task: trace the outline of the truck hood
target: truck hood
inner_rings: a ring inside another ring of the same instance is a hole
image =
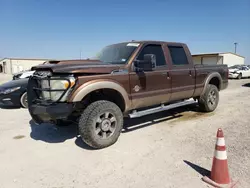
[[[103,63],[99,61],[69,61],[65,62],[59,62],[55,64],[49,64],[51,63],[36,66],[31,68],[33,69],[31,70],[49,70],[53,72],[54,73],[79,73],[98,74],[108,74],[115,70],[119,70],[120,68],[124,67],[124,65],[114,64],[109,64]]]

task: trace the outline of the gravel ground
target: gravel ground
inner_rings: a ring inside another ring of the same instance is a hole
[[[249,124],[250,118],[248,111],[250,107],[250,80],[231,80],[228,89],[221,92],[219,106],[215,112],[208,114],[198,113],[196,106],[190,106],[156,114],[142,118],[126,121],[126,126],[117,143],[112,146],[102,150],[92,150],[84,144],[76,134],[76,128],[72,126],[59,128],[49,125],[36,126],[32,121],[26,109],[0,109],[0,170],[1,188],[14,188],[18,187],[29,188],[79,188],[86,187],[90,188],[103,187],[115,188],[119,187],[124,188],[152,187],[191,188],[195,187],[204,188],[209,186],[201,180],[202,175],[207,174],[211,167],[217,129],[221,126],[225,135],[230,173],[231,177],[234,181],[239,181],[236,187],[243,187],[248,188],[250,184],[250,128]],[[245,83],[249,83],[249,87],[242,87]]]

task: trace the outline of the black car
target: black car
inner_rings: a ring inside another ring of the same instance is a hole
[[[32,76],[35,71],[27,70],[25,71],[24,71],[17,73],[13,75],[13,80],[21,79],[26,78],[30,78],[28,77]]]
[[[13,75],[13,80],[15,80],[19,79],[22,74],[23,73],[18,73]]]
[[[27,108],[28,105],[27,100],[27,92],[28,78],[25,79],[13,80],[1,85],[0,86],[0,106],[7,106],[20,107]]]

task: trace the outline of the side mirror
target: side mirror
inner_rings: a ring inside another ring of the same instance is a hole
[[[134,65],[136,69],[136,71],[152,71],[156,66],[156,56],[153,54],[145,54],[143,60],[135,60]]]

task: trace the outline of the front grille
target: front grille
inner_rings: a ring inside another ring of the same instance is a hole
[[[32,77],[33,83],[32,88],[36,96],[34,100],[36,101],[34,102],[45,103],[54,103],[59,102],[70,88],[70,80],[66,78],[56,78],[51,77],[51,75],[46,73],[46,75],[44,72],[42,76],[36,73]],[[58,80],[62,81],[63,80],[68,82],[69,83],[67,88],[65,89],[53,89],[52,90],[50,82],[54,80]],[[52,97],[53,95],[54,97],[54,98]],[[56,95],[56,100],[55,98]],[[56,92],[58,93],[55,93]]]

